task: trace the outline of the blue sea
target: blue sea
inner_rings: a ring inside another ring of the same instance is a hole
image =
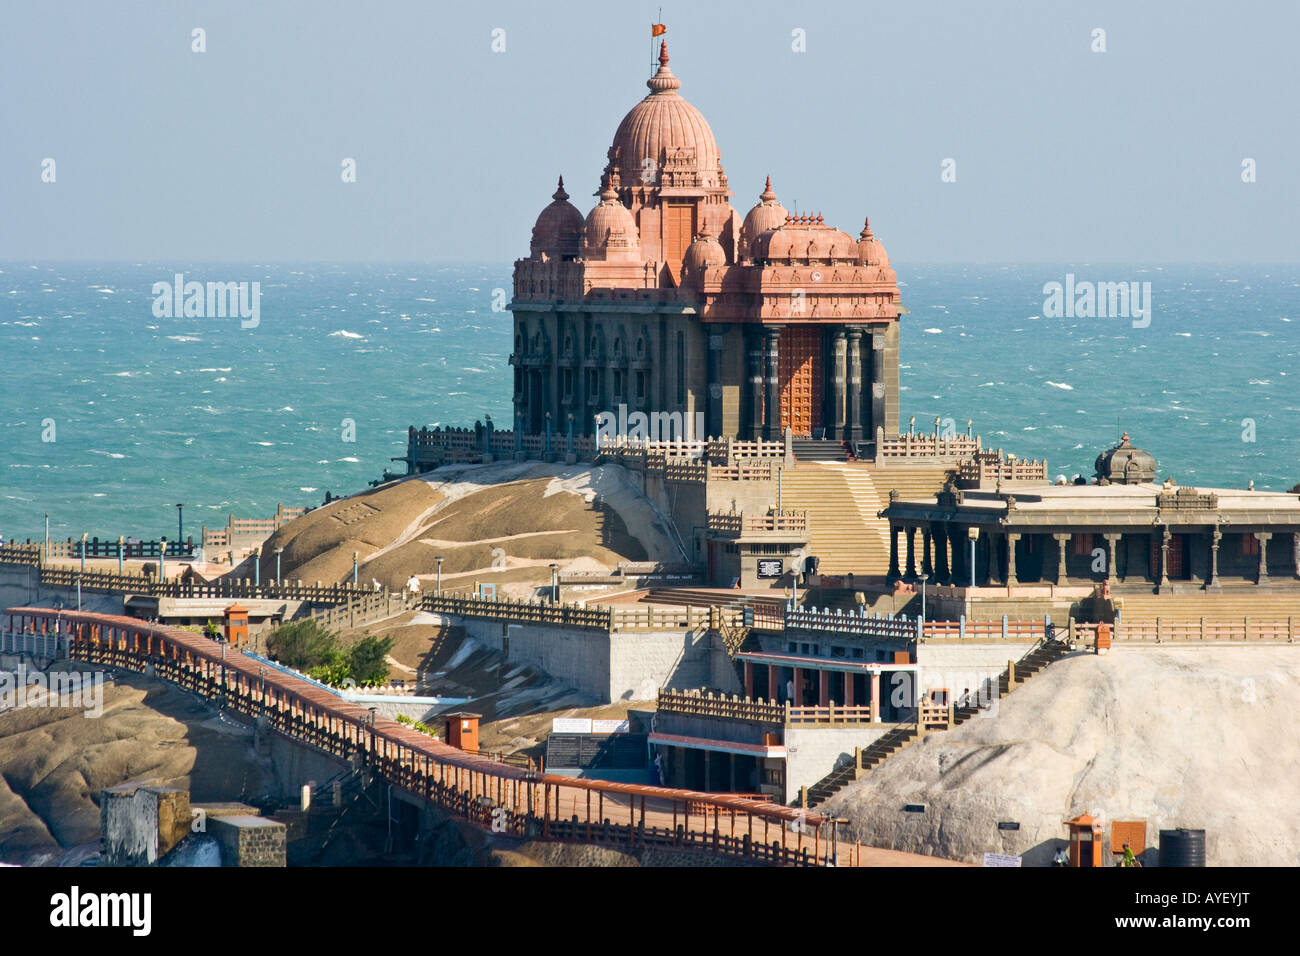
[[[0,530],[9,538],[41,537],[47,512],[52,536],[174,536],[177,503],[184,503],[185,533],[224,524],[227,515],[270,516],[278,502],[301,506],[362,489],[404,451],[408,424],[469,424],[488,413],[507,428],[511,417],[511,314],[500,310],[510,292],[510,264],[304,265],[7,263],[0,263]],[[902,418],[929,432],[938,416],[964,432],[969,418],[987,446],[1048,461],[1051,475],[1091,474],[1094,456],[1125,431],[1180,483],[1287,490],[1300,479],[1300,265],[1228,267],[1073,265],[945,266],[897,264],[905,307],[901,350]],[[260,282],[260,322],[243,329],[239,318],[168,318],[155,316],[153,285],[179,272],[188,280]],[[1136,329],[1128,318],[1054,318],[1044,314],[1044,283],[1064,281],[1068,272],[1079,282],[1151,282],[1150,326]]]

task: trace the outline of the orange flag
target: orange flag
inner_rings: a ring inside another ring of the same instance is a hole
[[[666,25],[661,23],[662,24],[652,24],[652,38],[662,35],[666,32]]]

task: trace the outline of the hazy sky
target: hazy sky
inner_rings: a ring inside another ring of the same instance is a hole
[[[561,171],[579,209],[589,210],[617,122],[645,94],[658,4],[370,2],[6,2],[0,36],[0,259],[508,261],[527,252],[530,229]],[[757,3],[751,1],[664,4],[672,66],[687,97],[711,122],[740,212],[751,207],[769,172],[778,195],[856,235],[867,212],[896,264],[909,261],[1229,262],[1300,260],[1300,129],[1296,107],[1300,5],[1294,2],[897,2]],[[190,52],[194,27],[206,30],[206,53]],[[957,182],[940,182],[944,159],[956,159]],[[357,162],[357,183],[340,181],[341,162]],[[1257,162],[1257,182],[1242,183],[1244,158]],[[56,182],[40,181],[46,157],[55,159]],[[1093,29],[1105,29],[1106,53],[1093,52]],[[792,50],[794,30],[804,30],[806,53]],[[495,28],[504,30],[505,52],[492,52]]]

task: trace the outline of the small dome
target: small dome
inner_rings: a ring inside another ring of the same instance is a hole
[[[583,230],[583,258],[595,260],[639,261],[639,233],[631,212],[618,200],[618,196],[606,177],[600,196],[601,200],[587,216]]]
[[[821,216],[801,215],[796,217],[787,216],[781,227],[756,235],[750,245],[750,258],[755,260],[799,262],[856,261],[857,246],[849,235],[824,223]]]
[[[726,265],[726,254],[720,243],[709,233],[705,232],[698,236],[689,247],[683,260],[683,275],[687,280],[697,282],[702,280],[704,273],[708,268]]]
[[[1156,477],[1156,463],[1154,458],[1144,451],[1131,445],[1128,434],[1124,432],[1120,442],[1097,457],[1095,464],[1096,477],[1099,484],[1134,484],[1155,482]]]
[[[561,175],[552,203],[543,209],[534,226],[530,247],[532,258],[540,258],[544,252],[550,258],[575,257],[579,254],[584,222],[581,212],[568,201],[569,197],[563,186],[563,179]]]
[[[651,92],[627,113],[616,131],[609,153],[610,163],[607,170],[620,188],[659,184],[659,175],[666,165],[673,164],[679,173],[694,181],[683,185],[715,187],[723,183],[719,152],[711,128],[701,113],[677,92],[681,85],[668,66],[669,59],[664,41],[659,56],[659,70],[646,82]]]
[[[759,201],[747,214],[742,225],[740,237],[740,254],[742,258],[749,258],[750,248],[754,239],[761,234],[770,230],[780,228],[788,218],[788,214],[784,207],[780,205],[772,189],[769,175],[766,181],[765,190],[760,194]]]
[[[860,262],[865,265],[889,268],[889,259],[883,245],[872,232],[869,225],[869,218],[867,218],[857,244],[857,257]]]

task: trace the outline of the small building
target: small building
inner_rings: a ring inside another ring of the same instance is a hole
[[[889,580],[913,581],[924,572],[933,583],[971,587],[1048,583],[1059,585],[1109,582],[1112,588],[1163,592],[1263,585],[1300,589],[1300,495],[1292,493],[1178,486],[1171,478],[1157,484],[1154,458],[1131,445],[1126,432],[1119,443],[1098,456],[1093,484],[1017,484],[1012,487],[961,489],[953,482],[932,500],[893,498],[880,516],[888,520],[891,549]]]

